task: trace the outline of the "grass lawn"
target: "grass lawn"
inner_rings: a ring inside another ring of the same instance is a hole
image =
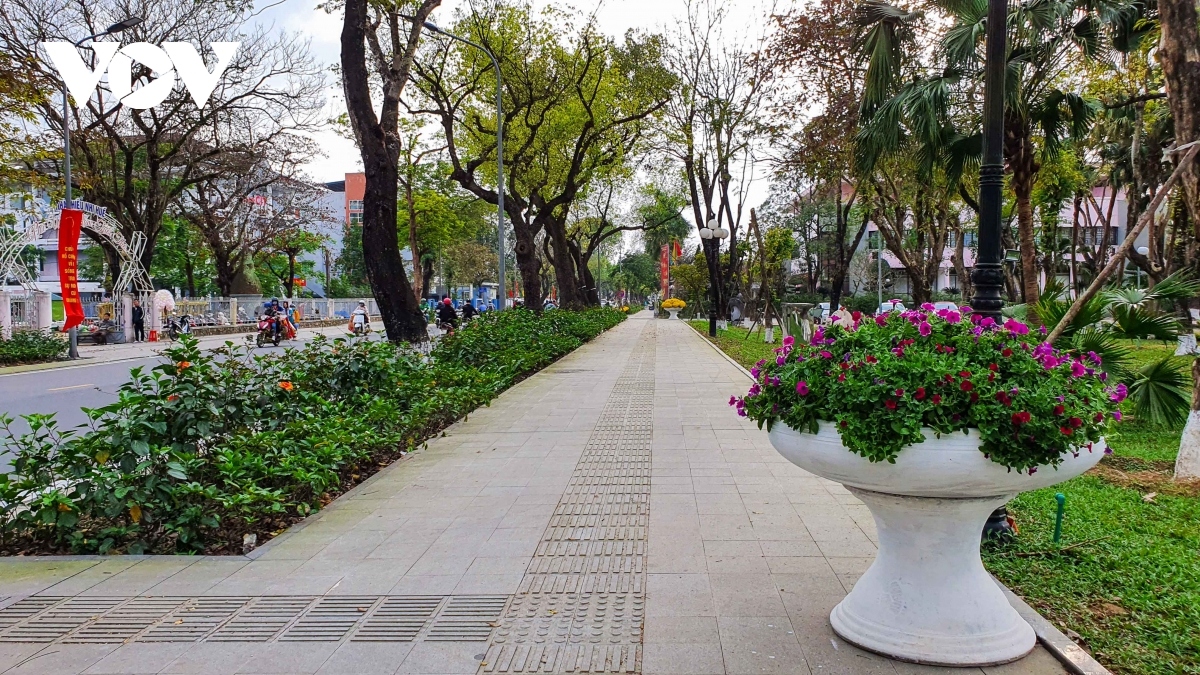
[[[1082,643],[1102,663],[1116,673],[1200,675],[1200,485],[1181,485],[1170,482],[1182,428],[1153,428],[1129,417],[1109,440],[1114,453],[1088,474],[1051,488],[1023,494],[1009,505],[1021,531],[1016,543],[1002,548],[985,547],[983,559],[988,569],[1056,625]],[[759,333],[747,340],[744,328],[720,331],[714,343],[745,367],[774,355]],[[1173,354],[1175,346],[1145,341],[1130,345],[1136,366]],[[1052,543],[1057,491],[1067,496],[1061,545]],[[1191,364],[1188,357],[1175,357],[1184,368]],[[707,322],[692,322],[703,335]]]

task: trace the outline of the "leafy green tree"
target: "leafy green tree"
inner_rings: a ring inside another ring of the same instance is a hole
[[[553,268],[561,305],[568,307],[588,304],[586,270],[570,247],[571,210],[601,180],[628,173],[631,159],[645,150],[653,120],[666,104],[675,82],[663,64],[663,42],[661,37],[630,32],[621,42],[603,35],[592,18],[579,25],[565,12],[550,10],[536,16],[525,2],[499,2],[487,11],[476,11],[456,21],[452,30],[489,48],[499,60],[504,82],[505,210],[515,236],[514,248],[527,306],[539,307],[543,292],[540,254],[545,254]],[[453,42],[432,43],[413,66],[414,82],[423,94],[417,111],[435,116],[441,125],[454,180],[472,194],[490,204],[497,205],[496,178],[495,77],[488,58],[478,50]]]
[[[179,288],[191,297],[202,296],[220,292],[215,282],[216,274],[211,252],[204,244],[203,239],[186,220],[169,216],[163,220],[163,230],[158,242],[158,248],[150,270],[151,279],[157,287]]]
[[[613,283],[626,291],[627,298],[631,296],[641,299],[653,292],[658,287],[659,279],[659,272],[657,260],[654,256],[644,253],[630,253],[621,258],[617,263],[612,274]]]

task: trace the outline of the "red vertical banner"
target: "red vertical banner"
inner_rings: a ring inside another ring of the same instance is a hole
[[[78,251],[83,215],[82,210],[65,208],[60,211],[60,221],[58,239],[58,262],[61,290],[65,314],[64,331],[80,325],[84,318],[84,312],[80,297],[77,277],[78,267]]]
[[[679,241],[672,242],[673,250],[673,257],[677,260],[681,257],[682,253],[681,245]]]
[[[670,250],[668,245],[661,246],[660,267],[661,295],[663,300],[668,297],[669,287],[669,262]]]

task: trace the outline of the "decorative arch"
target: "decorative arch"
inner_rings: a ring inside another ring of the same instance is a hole
[[[58,209],[68,205],[83,211],[82,230],[117,253],[121,263],[114,285],[114,293],[119,294],[132,289],[136,295],[151,295],[154,291],[149,281],[149,276],[141,262],[141,257],[146,245],[146,236],[140,232],[134,232],[128,240],[121,234],[120,223],[107,214],[107,209],[74,199],[70,204],[60,203]],[[58,227],[58,210],[54,210],[43,217],[33,220],[24,230],[17,232],[0,233],[0,280],[14,278],[30,293],[36,290],[35,280],[21,260],[21,254],[29,245],[35,245],[45,232]]]

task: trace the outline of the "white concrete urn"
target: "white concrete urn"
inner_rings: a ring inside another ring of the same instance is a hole
[[[666,308],[670,319],[676,319],[680,309],[676,308]]]
[[[1106,447],[1103,442],[1067,455],[1058,467],[1040,467],[1032,474],[1011,472],[980,453],[978,432],[945,434],[939,439],[932,430],[925,429],[926,441],[902,449],[894,464],[871,462],[845,448],[833,423],[820,423],[819,434],[800,433],[778,422],[768,434],[773,445],[785,458],[810,473],[841,483],[869,507],[877,527],[879,549],[875,560],[846,597],[832,611],[829,618],[835,632],[850,643],[896,659],[930,665],[983,666],[1010,662],[1026,656],[1037,642],[1033,629],[1021,618],[983,566],[980,556],[981,531],[990,513],[1020,492],[1046,487],[1080,475],[1100,461]]]

